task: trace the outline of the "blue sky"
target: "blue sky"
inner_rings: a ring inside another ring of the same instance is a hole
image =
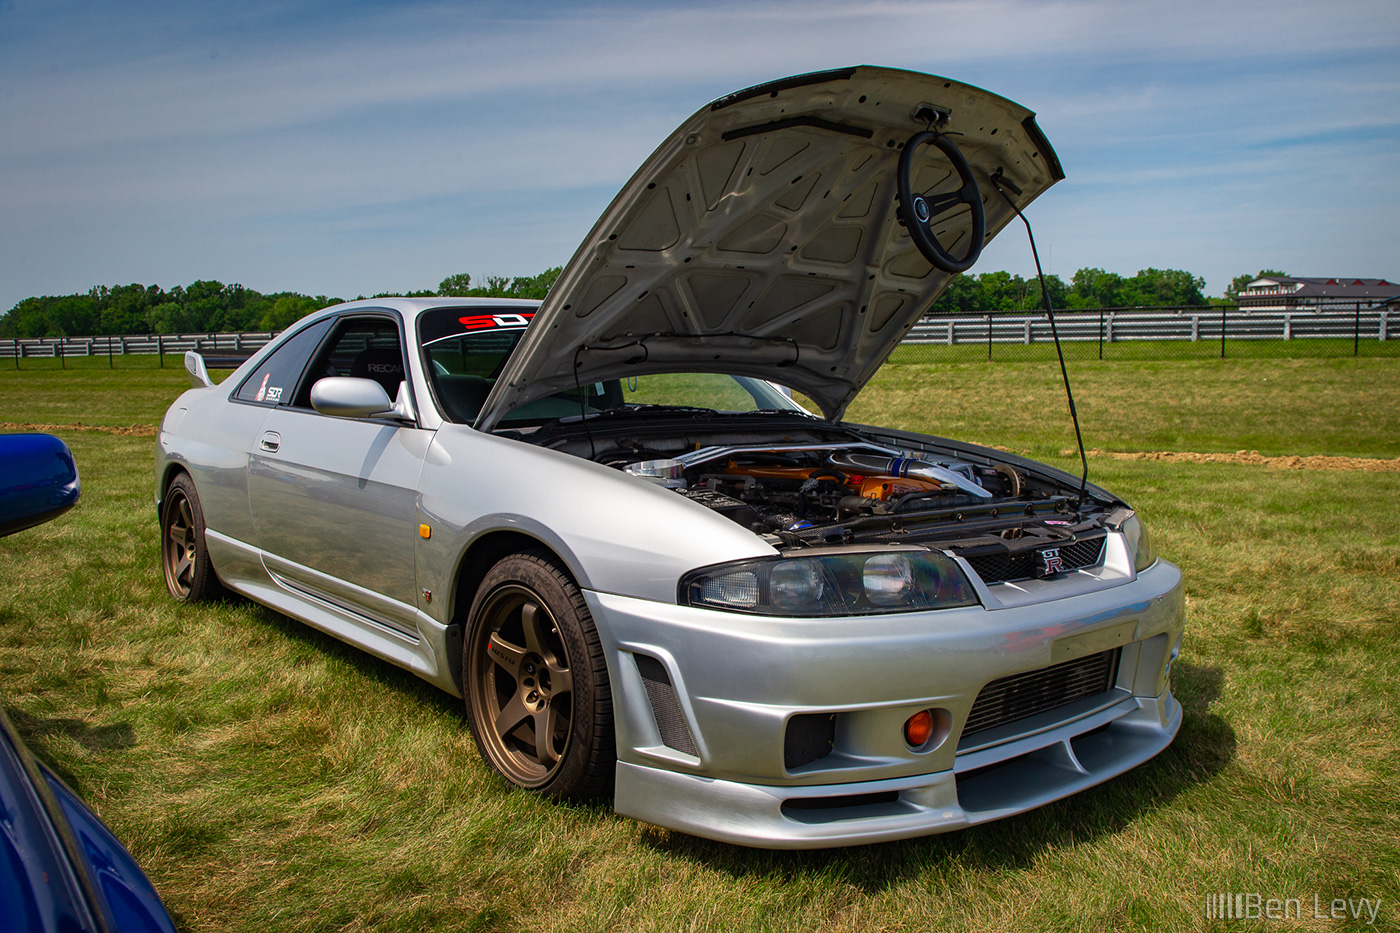
[[[613,3],[182,3],[69,0],[0,0],[0,311],[29,295],[82,292],[94,285],[137,282],[170,287],[202,278],[333,296],[433,287],[448,274],[520,275],[564,263],[618,188],[674,126],[717,95],[779,76],[861,63],[918,69],[980,85],[1033,109],[1069,175],[1028,212],[1048,270],[1068,279],[1078,267],[1097,266],[1127,275],[1149,266],[1189,269],[1216,295],[1239,273],[1272,266],[1299,275],[1400,276],[1400,3],[1365,0],[1243,2],[1068,0]],[[1024,236],[1010,227],[984,254],[975,271],[1033,271]]]

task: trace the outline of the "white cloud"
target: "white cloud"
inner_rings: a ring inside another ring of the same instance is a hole
[[[950,65],[995,61],[1016,71],[1058,58],[1087,56],[1102,63],[1238,58],[1264,53],[1271,58],[1394,45],[1395,14],[1379,4],[1334,5],[1322,16],[1312,4],[1203,4],[1140,2],[1002,0],[995,2],[713,4],[681,7],[571,7],[568,14],[507,21],[481,20],[472,5],[385,12],[304,26],[301,33],[259,35],[212,59],[219,36],[183,36],[129,60],[75,67],[55,77],[36,67],[45,50],[11,50],[33,67],[6,79],[17,87],[6,121],[17,129],[5,145],[10,152],[43,151],[139,138],[221,137],[263,129],[320,122],[378,107],[478,102],[531,93],[625,92],[628,88],[706,84],[722,89],[799,70],[872,61],[903,63],[938,72]],[[1096,101],[1113,109],[1145,102],[1142,90],[1108,88]]]
[[[565,260],[609,195],[674,125],[709,99],[743,85],[791,73],[865,62],[917,68],[982,84],[1034,108],[1071,175],[1035,208],[1056,243],[1057,261],[1113,267],[1115,262],[1170,265],[1174,254],[1205,264],[1280,238],[1276,215],[1240,209],[1267,193],[1317,189],[1325,172],[1350,180],[1347,199],[1295,198],[1293,218],[1353,248],[1348,231],[1397,208],[1395,184],[1378,182],[1362,193],[1360,178],[1396,178],[1393,156],[1356,138],[1400,136],[1400,12],[1389,2],[1230,3],[1087,0],[1018,0],[849,3],[815,2],[513,6],[489,4],[190,7],[83,3],[5,6],[0,19],[0,196],[10,228],[0,241],[0,309],[27,295],[137,277],[139,269],[160,268],[165,282],[212,274],[271,289],[303,267],[307,280],[379,275],[386,288],[464,270],[460,261],[429,274],[426,265],[469,254],[474,271],[527,272]],[[1314,262],[1331,267],[1347,258],[1316,242]],[[378,232],[378,248],[348,243],[366,225]],[[519,218],[511,202],[556,207]],[[451,233],[462,246],[432,247],[432,237]],[[1351,227],[1335,219],[1343,201],[1354,212]],[[1377,209],[1354,211],[1369,196]]]

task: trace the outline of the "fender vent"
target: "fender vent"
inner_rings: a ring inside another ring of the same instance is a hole
[[[676,693],[665,666],[657,658],[637,652],[633,657],[645,688],[662,741],[666,746],[699,758],[698,752]]]

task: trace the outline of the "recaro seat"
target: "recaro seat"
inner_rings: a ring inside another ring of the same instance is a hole
[[[404,380],[404,368],[400,351],[392,347],[370,347],[357,354],[351,365],[350,376],[373,379],[382,385],[391,400],[397,397],[399,385]]]

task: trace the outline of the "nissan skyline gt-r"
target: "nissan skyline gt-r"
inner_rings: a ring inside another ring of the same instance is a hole
[[[294,324],[217,386],[196,353],[185,360],[194,385],[171,406],[159,430],[154,478],[166,582],[175,598],[194,601],[225,587],[363,648],[461,697],[482,758],[509,782],[555,798],[611,797],[617,813],[703,837],[763,847],[825,847],[942,832],[1016,814],[1094,785],[1149,759],[1168,745],[1182,722],[1168,674],[1182,642],[1183,602],[1179,569],[1155,555],[1140,519],[1120,498],[1063,471],[986,447],[843,421],[849,403],[938,294],[1017,213],[1064,174],[1029,110],[975,87],[921,73],[863,67],[785,79],[720,98],[684,122],[639,169],[600,218],[543,302],[446,298],[373,298],[326,308]]]

